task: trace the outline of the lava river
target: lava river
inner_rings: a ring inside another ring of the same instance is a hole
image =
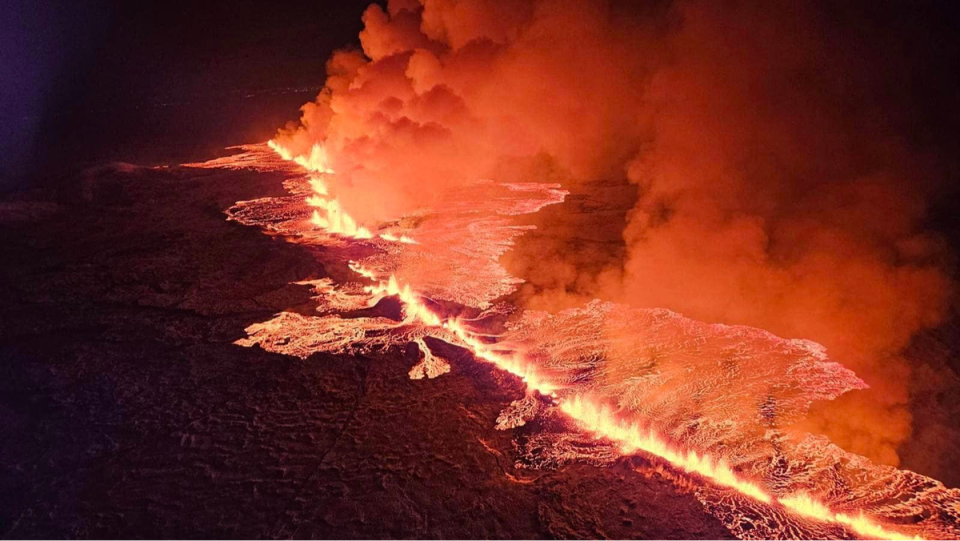
[[[314,353],[371,353],[414,343],[420,350],[420,361],[410,368],[410,378],[439,377],[455,368],[438,351],[440,342],[468,350],[476,357],[524,380],[529,392],[502,412],[493,430],[538,425],[519,445],[519,465],[544,469],[575,461],[610,462],[630,454],[641,454],[663,475],[692,490],[708,512],[719,519],[739,538],[960,538],[960,492],[916,473],[879,465],[842,450],[823,437],[791,429],[815,400],[829,400],[865,385],[850,369],[828,359],[823,348],[812,341],[783,339],[756,328],[705,324],[666,310],[643,310],[597,301],[558,313],[522,312],[500,300],[521,282],[498,265],[498,259],[525,230],[510,219],[562,201],[566,194],[558,185],[479,182],[441,195],[437,203],[388,224],[358,224],[336,199],[336,174],[327,167],[322,147],[315,146],[308,155],[295,156],[272,143],[239,147],[236,154],[190,167],[241,168],[285,173],[288,196],[239,202],[227,211],[228,218],[316,249],[329,277],[303,284],[316,292],[317,314],[280,313],[270,320],[250,326],[239,344],[306,359]]]

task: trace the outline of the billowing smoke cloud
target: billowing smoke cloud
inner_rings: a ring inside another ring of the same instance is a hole
[[[623,269],[622,288],[631,302],[652,306],[668,306],[696,318],[758,326],[783,336],[811,338],[826,345],[832,357],[841,360],[873,386],[869,392],[852,393],[818,410],[812,421],[846,449],[896,464],[896,445],[910,434],[907,387],[909,368],[899,355],[917,329],[936,324],[943,311],[950,284],[942,270],[942,246],[919,228],[936,177],[932,165],[905,141],[896,97],[887,69],[897,59],[864,53],[868,44],[817,23],[818,13],[793,3],[776,13],[750,7],[733,9],[702,5],[683,10],[683,29],[670,37],[671,63],[658,72],[648,89],[654,138],[628,166],[628,176],[643,192],[624,233],[629,252]]]
[[[364,14],[365,29],[360,35],[363,51],[339,51],[328,63],[329,80],[317,101],[304,107],[302,123],[279,140],[295,152],[306,152],[315,141],[323,141],[332,159],[340,199],[346,209],[362,221],[384,219],[429,202],[430,197],[452,185],[485,177],[512,159],[547,152],[576,177],[622,176],[624,162],[637,151],[643,129],[636,117],[647,73],[642,55],[625,55],[645,34],[612,20],[609,11],[580,2],[425,2],[425,6],[408,2],[390,2],[387,13],[374,4]]]
[[[939,164],[919,143],[906,89],[910,74],[891,35],[868,25],[848,27],[835,21],[852,15],[805,3],[654,3],[647,7],[579,1],[391,0],[386,11],[375,5],[366,10],[360,51],[340,51],[328,61],[328,83],[316,101],[304,107],[301,123],[281,132],[277,139],[295,152],[306,152],[315,141],[324,143],[337,173],[333,188],[345,209],[365,225],[398,217],[450,188],[478,178],[557,180],[573,187],[602,178],[636,185],[636,202],[614,234],[620,246],[571,244],[563,235],[548,236],[511,255],[510,267],[530,270],[525,298],[532,307],[558,307],[596,296],[640,306],[666,307],[701,320],[754,325],[786,337],[810,338],[827,346],[831,356],[853,369],[873,387],[818,407],[809,424],[849,450],[889,463],[897,463],[896,446],[910,434],[909,390],[910,368],[900,355],[916,331],[937,323],[945,311],[951,286],[943,244],[922,228],[928,205],[941,186]]]

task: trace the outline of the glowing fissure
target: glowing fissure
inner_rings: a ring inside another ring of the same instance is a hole
[[[757,484],[741,478],[723,461],[692,450],[681,451],[652,429],[642,429],[636,424],[617,419],[610,407],[582,395],[558,396],[563,387],[538,374],[533,363],[524,362],[522,355],[497,351],[485,343],[456,319],[444,319],[429,308],[407,283],[401,286],[395,275],[388,278],[364,289],[371,295],[370,307],[386,296],[395,296],[402,302],[404,317],[403,324],[417,324],[449,331],[455,339],[448,342],[469,350],[476,357],[520,378],[530,390],[550,397],[558,408],[585,430],[620,444],[623,453],[628,454],[639,451],[661,458],[686,473],[698,475],[718,485],[732,489],[747,497],[765,504],[777,503],[804,518],[846,526],[859,535],[870,538],[897,539],[921,539],[887,530],[861,513],[855,517],[831,511],[827,506],[805,493],[776,498]],[[306,200],[308,205],[326,210],[327,218],[321,218],[315,209],[311,222],[330,232],[358,239],[369,239],[373,235],[365,228],[356,226],[356,222],[340,209],[338,201],[322,198],[328,191],[320,178],[311,177],[310,184],[315,193]],[[449,364],[435,357],[421,337],[413,339],[423,354],[423,359],[409,371],[412,378],[434,377],[450,371]],[[322,147],[315,144],[308,156],[294,156],[293,161],[316,174],[332,174]],[[364,278],[377,281],[378,277],[370,270],[352,262],[348,267]],[[288,161],[289,153],[271,140],[270,147]],[[410,238],[380,235],[383,239],[397,242],[410,242]],[[522,187],[512,185],[511,189],[523,191]]]
[[[329,189],[324,181],[324,175],[333,175],[335,170],[331,169],[325,148],[318,143],[313,145],[309,153],[297,155],[270,139],[266,144],[285,161],[292,161],[310,172],[309,184],[314,193],[304,200],[314,209],[310,217],[311,224],[329,233],[361,240],[372,239],[374,235],[368,228],[358,224],[356,220],[343,209],[338,199],[329,197]],[[405,235],[396,236],[389,232],[378,235],[381,239],[391,242],[410,244],[416,243],[413,239]]]
[[[804,516],[825,522],[830,522],[845,525],[860,535],[870,539],[923,539],[918,536],[908,536],[884,528],[861,514],[854,517],[843,513],[834,513],[823,504],[806,494],[797,494],[797,495],[778,498],[779,503],[796,513]]]
[[[388,280],[379,282],[376,286],[367,287],[366,291],[372,295],[371,306],[384,296],[397,296],[404,307],[404,323],[417,323],[430,327],[440,328],[452,334],[455,339],[451,343],[469,350],[478,358],[494,364],[499,368],[521,378],[529,388],[548,396],[554,394],[556,387],[538,376],[533,366],[522,362],[517,356],[498,353],[485,344],[456,319],[443,319],[432,311],[420,300],[420,296],[413,292],[408,284],[401,287],[393,275]],[[350,268],[362,276],[371,278],[369,271],[352,264]]]
[[[469,350],[474,356],[522,379],[530,392],[502,413],[496,428],[514,428],[545,411],[561,412],[584,432],[614,444],[621,454],[641,452],[657,457],[693,478],[706,480],[722,502],[728,489],[745,501],[761,507],[761,517],[794,516],[789,527],[775,523],[766,530],[743,530],[737,528],[738,510],[715,505],[707,508],[742,538],[791,537],[808,532],[847,530],[865,538],[911,539],[916,537],[895,531],[883,517],[899,517],[909,525],[908,517],[924,515],[922,527],[906,526],[905,530],[940,537],[955,536],[958,495],[930,478],[875,465],[812,438],[777,443],[790,465],[787,481],[766,470],[779,456],[766,454],[779,430],[742,415],[760,415],[759,420],[788,424],[802,417],[810,400],[827,400],[864,384],[843,366],[828,361],[819,345],[800,340],[783,340],[757,329],[704,325],[663,310],[635,311],[603,302],[554,315],[527,311],[503,333],[493,335],[476,330],[474,322],[504,310],[488,301],[509,291],[518,282],[496,266],[496,258],[520,230],[478,211],[473,194],[460,194],[445,204],[443,218],[416,222],[418,243],[398,241],[404,233],[376,234],[388,242],[374,245],[380,253],[342,262],[367,285],[349,282],[339,286],[326,278],[309,282],[317,292],[319,317],[285,312],[247,329],[248,337],[236,343],[305,358],[316,352],[367,353],[414,342],[422,357],[408,372],[413,379],[438,377],[451,370],[448,362],[431,350],[427,337]],[[326,243],[301,228],[309,210],[328,210],[331,205],[323,175],[313,170],[301,180],[284,182],[295,196],[242,202],[227,212],[232,219],[277,233]],[[484,199],[496,215],[522,214],[563,199],[563,193],[541,185],[506,186],[517,200],[501,196]],[[283,164],[252,146],[247,153],[199,166],[277,170]],[[400,300],[402,321],[381,317],[339,317],[351,311],[374,308],[386,296]],[[432,304],[438,298],[485,311],[476,317],[446,317]],[[329,172],[320,151],[304,161]],[[888,493],[871,496],[880,486],[892,487]],[[828,530],[816,529],[813,524],[830,525]]]
[[[919,536],[910,536],[886,529],[862,514],[852,517],[846,514],[833,512],[821,502],[806,494],[800,494],[776,498],[754,483],[741,479],[729,466],[706,455],[700,455],[692,450],[684,452],[675,449],[654,431],[641,429],[636,423],[626,423],[617,419],[610,409],[579,396],[559,402],[559,409],[575,420],[585,429],[621,444],[624,454],[639,450],[659,457],[685,472],[699,475],[719,485],[731,488],[744,495],[769,505],[775,501],[792,512],[808,519],[844,525],[859,535],[869,539],[923,539]]]
[[[801,494],[776,498],[755,483],[742,479],[724,462],[692,450],[680,451],[651,429],[642,429],[635,423],[627,423],[618,419],[610,408],[580,395],[560,398],[557,393],[562,387],[539,377],[530,364],[522,362],[517,355],[495,353],[455,319],[443,320],[424,305],[408,285],[401,287],[392,275],[388,280],[368,289],[371,294],[397,296],[405,307],[406,321],[415,320],[427,326],[450,330],[459,339],[452,344],[469,349],[473,355],[521,378],[529,389],[551,397],[558,408],[584,429],[619,444],[624,455],[640,451],[663,459],[684,472],[698,475],[718,485],[730,488],[748,497],[766,504],[778,503],[791,511],[807,519],[844,525],[859,535],[872,539],[923,539],[918,536],[908,536],[886,529],[862,514],[854,517],[841,513],[834,513],[822,503],[806,494]],[[429,362],[432,356],[422,340],[418,340],[425,357],[423,362]],[[366,277],[371,278],[362,268],[351,266],[354,271]],[[419,365],[410,370],[412,374],[419,369]]]

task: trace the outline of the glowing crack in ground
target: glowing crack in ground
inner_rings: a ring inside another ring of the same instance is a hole
[[[824,438],[792,430],[814,400],[829,400],[865,385],[854,373],[827,358],[822,347],[806,340],[785,340],[756,328],[704,324],[665,310],[640,310],[598,301],[556,314],[533,311],[515,315],[494,337],[483,331],[485,320],[503,322],[513,308],[495,302],[522,281],[509,275],[496,261],[526,229],[512,224],[510,217],[561,202],[567,193],[555,185],[482,182],[441,195],[440,204],[387,224],[356,224],[340,206],[331,207],[327,178],[332,175],[320,146],[306,156],[291,156],[277,146],[245,145],[234,156],[188,166],[248,169],[285,174],[288,196],[239,202],[227,211],[228,218],[302,244],[322,247],[325,264],[342,279],[325,278],[304,283],[316,293],[317,315],[286,312],[247,328],[248,337],[236,343],[305,359],[316,353],[367,354],[415,343],[421,359],[410,368],[411,379],[439,377],[452,369],[450,362],[431,350],[430,340],[446,342],[523,379],[530,392],[503,410],[495,426],[506,431],[539,419],[566,417],[568,430],[535,432],[518,451],[530,467],[555,467],[574,460],[603,464],[626,454],[643,453],[681,487],[691,487],[706,509],[742,539],[847,537],[884,538],[960,538],[960,492],[915,473],[877,465],[840,449]],[[399,314],[389,314],[384,305],[390,298],[399,302]],[[317,219],[316,209],[328,211]]]

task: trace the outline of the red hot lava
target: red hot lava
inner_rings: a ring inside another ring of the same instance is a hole
[[[327,254],[357,278],[340,284],[327,279],[311,282],[318,300],[318,316],[284,313],[247,329],[249,337],[237,343],[304,358],[316,353],[371,353],[413,342],[421,349],[421,360],[409,370],[411,379],[439,377],[453,369],[428,343],[435,339],[470,351],[474,356],[524,380],[530,394],[502,414],[497,429],[513,428],[542,417],[567,416],[571,429],[596,438],[596,445],[611,445],[622,455],[639,453],[661,461],[698,483],[698,496],[709,510],[743,538],[825,537],[847,531],[864,538],[958,537],[955,521],[944,519],[956,513],[960,493],[914,473],[876,465],[838,448],[823,438],[790,430],[791,422],[805,415],[811,401],[832,398],[865,384],[850,371],[826,358],[822,347],[809,341],[781,339],[758,329],[699,323],[666,310],[643,310],[599,302],[554,314],[539,312],[519,313],[495,301],[520,282],[503,271],[462,273],[455,269],[496,269],[496,259],[524,229],[511,225],[509,217],[561,202],[566,193],[553,185],[501,185],[486,181],[451,194],[440,207],[421,211],[416,220],[345,230],[331,227],[335,220],[316,222],[311,197],[331,196],[326,174],[272,158],[266,147],[250,146],[237,156],[204,164],[211,167],[248,167],[289,172],[289,197],[240,202],[228,212],[230,218],[300,242],[324,247]],[[350,315],[374,307],[387,296],[400,300],[401,318]],[[745,530],[744,507],[770,519]],[[491,335],[481,329],[509,315],[505,331]],[[368,255],[352,260],[361,246]]]
[[[327,62],[328,79],[317,100],[304,106],[301,124],[232,157],[194,165],[284,171],[289,196],[237,202],[228,217],[300,243],[325,247],[321,256],[345,278],[314,281],[318,314],[283,313],[250,328],[240,344],[305,358],[316,352],[363,353],[415,343],[422,353],[411,378],[438,377],[457,368],[431,345],[441,340],[526,381],[530,393],[503,412],[496,428],[507,429],[541,419],[567,419],[568,433],[538,435],[554,464],[578,458],[563,441],[586,438],[601,458],[640,453],[692,483],[703,506],[741,538],[842,537],[960,537],[960,494],[932,479],[897,468],[896,447],[909,430],[905,363],[900,353],[916,331],[939,321],[951,288],[937,239],[919,226],[942,180],[898,130],[911,109],[888,74],[901,53],[881,30],[853,32],[817,3],[710,5],[679,0],[661,10],[574,1],[395,0],[366,10],[360,50],[340,51]],[[567,239],[557,239],[551,262],[534,253],[529,264],[550,275],[525,311],[504,301],[522,283],[497,262],[527,228],[512,219],[564,201],[567,188],[598,179],[621,179],[640,191],[623,231],[624,257],[599,271],[584,271]],[[388,317],[375,308],[388,296],[402,306],[400,317]],[[849,367],[827,358],[826,348]]]

